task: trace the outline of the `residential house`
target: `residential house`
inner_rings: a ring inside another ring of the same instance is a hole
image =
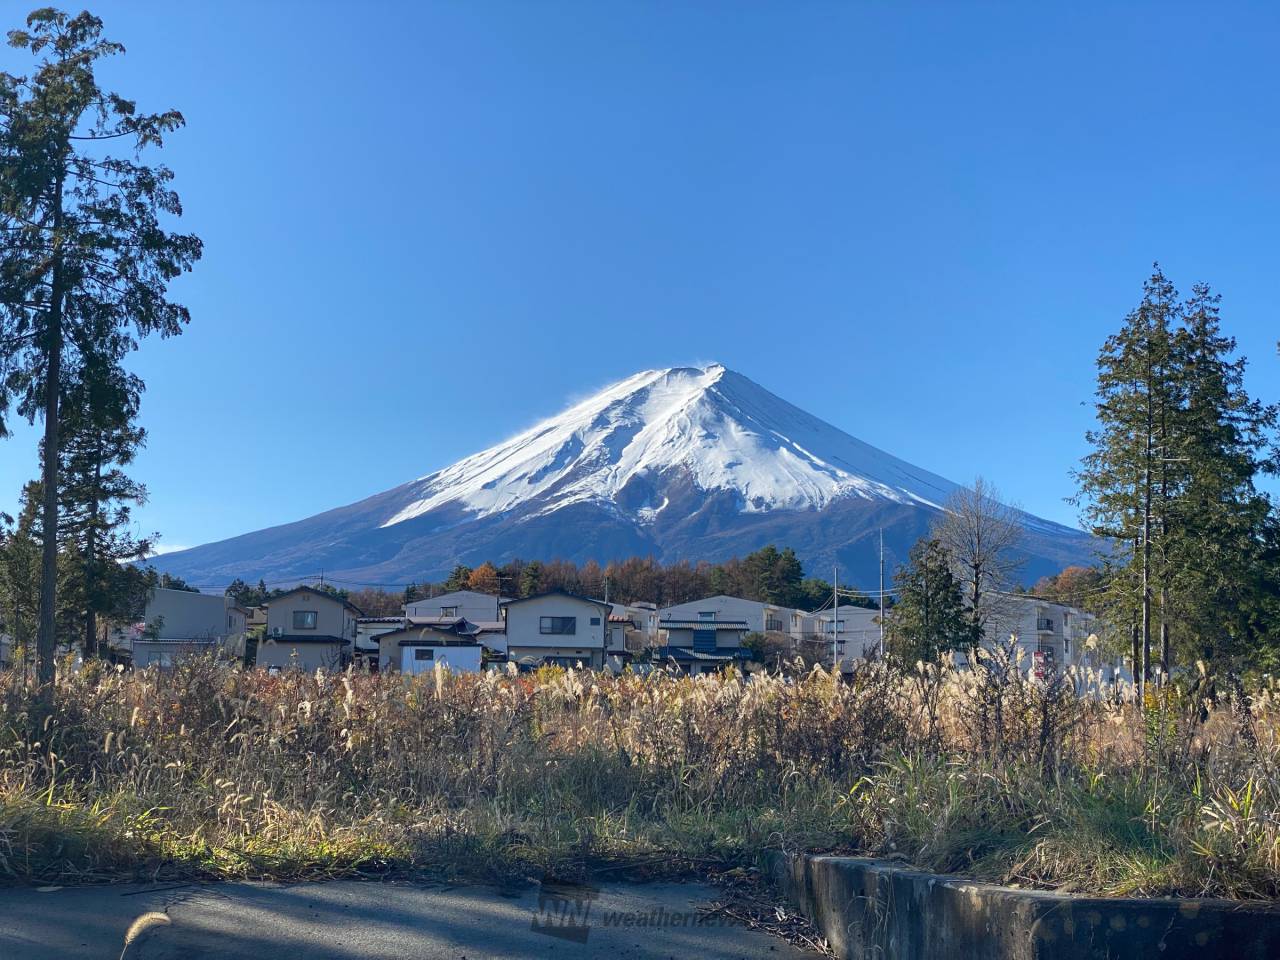
[[[246,630],[251,633],[255,632],[260,633],[265,632],[267,621],[267,608],[265,604],[261,604],[247,608],[247,613]]]
[[[229,634],[224,646],[226,653],[234,658],[243,660],[248,634],[248,624],[251,613],[249,609],[228,600],[227,611]]]
[[[636,653],[651,645],[643,639],[644,635],[637,625],[637,618],[624,612],[624,605],[612,604],[605,620],[605,634],[604,667],[615,672],[621,671],[631,661]],[[638,619],[643,624],[644,618],[642,613]]]
[[[654,645],[658,639],[658,629],[659,611],[655,603],[641,601],[629,604],[613,603],[611,618],[618,617],[630,622],[630,626],[626,629],[631,633],[635,647],[646,647]]]
[[[507,658],[524,668],[554,664],[598,669],[604,666],[607,649],[607,621],[612,609],[612,604],[560,591],[554,591],[522,599],[505,601],[502,608],[505,615]]]
[[[213,653],[234,653],[243,643],[245,618],[230,599],[219,595],[157,587],[149,593],[142,621],[126,629],[114,631],[108,645],[128,653],[135,667],[152,665],[169,666],[185,657]]]
[[[352,653],[356,634],[356,623],[362,612],[350,602],[307,586],[300,586],[267,601],[267,631],[257,650],[256,665],[273,671],[292,668],[307,670],[324,669],[339,669],[347,663]]]
[[[379,637],[387,633],[399,630],[409,622],[405,616],[386,616],[384,617],[365,617],[357,618],[354,645],[354,656],[358,667],[363,663],[376,670],[382,669],[380,650]]]
[[[692,629],[685,626],[678,627],[673,640],[667,625],[714,621],[720,625],[715,630],[720,651],[716,656],[726,656],[725,651],[741,647],[741,637],[733,638],[734,629],[726,625],[745,623],[745,633],[764,633],[774,642],[797,647],[805,642],[821,644],[820,625],[812,614],[790,607],[725,595],[718,595],[665,608],[660,612],[659,629],[668,631],[667,646],[678,652],[677,657],[690,658],[680,651],[697,648],[691,643]],[[704,638],[701,646],[708,647],[709,641]],[[706,669],[719,669],[713,665]]]
[[[658,612],[656,604],[644,602],[629,604],[614,603],[608,619],[609,629],[607,649],[618,662],[614,665],[620,667],[630,660],[636,653],[655,647],[659,643],[658,622]]]
[[[484,620],[480,621],[468,621],[476,629],[475,636],[477,641],[495,658],[505,658],[507,651],[506,625],[505,620]],[[416,624],[420,621],[409,621]]]
[[[984,641],[988,644],[1006,643],[1014,639],[1023,670],[1040,679],[1051,677],[1071,667],[1088,666],[1095,669],[1111,669],[1111,665],[1101,663],[1096,652],[1089,649],[1088,638],[1099,631],[1100,626],[1093,615],[1072,606],[1040,598],[1015,594],[999,593],[992,595],[989,618],[985,628]]]
[[[450,591],[435,597],[415,600],[404,605],[406,618],[416,622],[426,622],[430,621],[449,622],[462,617],[474,623],[497,621],[501,619],[501,605],[509,599],[471,590]]]
[[[749,659],[750,654],[741,644],[748,633],[754,632],[748,619],[729,619],[721,617],[711,604],[704,603],[709,609],[695,610],[693,616],[665,616],[659,620],[659,628],[666,643],[654,651],[654,660],[661,662],[673,662],[682,670],[691,674],[715,672],[737,661]],[[677,611],[691,605],[681,605],[667,609]],[[725,605],[722,609],[741,610],[733,605]]]
[[[838,608],[819,611],[806,616],[806,642],[818,645],[818,650],[812,651],[830,662],[833,639],[842,672],[850,672],[858,662],[878,656],[881,640],[880,611],[841,603]]]
[[[396,671],[411,675],[432,670],[439,664],[455,672],[479,672],[483,661],[483,648],[477,639],[480,629],[465,618],[460,618],[448,625],[410,623],[380,634],[377,638],[379,670],[383,672]]]
[[[794,615],[802,612],[787,607],[725,595],[717,595],[698,600],[667,607],[660,611],[659,621],[672,620],[680,621],[713,619],[721,621],[744,621],[747,625],[747,632],[790,634],[797,638],[792,632],[797,622]]]

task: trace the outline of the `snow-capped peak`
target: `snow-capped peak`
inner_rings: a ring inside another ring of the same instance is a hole
[[[458,505],[477,518],[528,507],[545,514],[584,500],[616,506],[619,494],[636,479],[658,480],[669,475],[687,476],[702,490],[736,492],[743,512],[820,509],[838,498],[855,497],[939,506],[957,486],[873,447],[808,414],[719,363],[645,371],[624,379],[515,437],[406,485],[397,509],[381,525],[392,526],[448,504]],[[631,511],[637,523],[652,522],[667,505],[666,497]]]

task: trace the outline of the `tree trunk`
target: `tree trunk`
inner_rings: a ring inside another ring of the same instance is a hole
[[[84,590],[85,600],[84,630],[83,643],[85,660],[95,659],[98,654],[96,612],[97,597],[96,538],[100,514],[100,501],[102,464],[101,435],[97,436],[94,472],[93,500],[85,540],[84,572],[85,578]]]
[[[983,573],[981,565],[977,564],[971,566],[972,579],[971,602],[972,606],[971,613],[972,625],[971,629],[972,635],[971,641],[975,649],[979,647],[983,639],[983,624],[980,611],[980,607],[982,600],[982,590],[981,586]]]
[[[1161,405],[1160,430],[1160,482],[1159,499],[1160,509],[1159,532],[1161,550],[1160,554],[1159,633],[1160,642],[1159,665],[1161,686],[1168,682],[1170,666],[1170,650],[1168,604],[1170,569],[1168,560],[1170,503],[1169,474],[1171,459],[1170,439],[1168,417],[1168,397],[1164,396]],[[1163,384],[1165,377],[1162,365],[1160,379]]]
[[[1142,657],[1138,683],[1139,699],[1145,702],[1146,685],[1150,675],[1151,631],[1151,592],[1150,577],[1151,555],[1151,518],[1153,485],[1152,468],[1152,435],[1154,428],[1154,372],[1150,357],[1150,334],[1148,330],[1148,344],[1144,452],[1144,466],[1142,486],[1142,517],[1141,614]]]
[[[97,634],[96,613],[91,605],[86,605],[83,627],[83,637],[84,657],[86,661],[96,658],[98,653],[97,646]]]
[[[1133,668],[1133,675],[1135,684],[1140,686],[1139,679],[1141,664],[1141,652],[1140,625],[1135,620],[1131,624],[1131,649]]]
[[[61,335],[60,310],[55,306],[51,311],[50,331],[52,342],[49,354],[45,402],[44,459],[42,477],[42,571],[39,628],[37,643],[37,681],[42,686],[53,682],[55,674],[56,628],[56,591],[58,548],[58,486],[58,430]]]
[[[1171,649],[1168,619],[1165,610],[1167,599],[1167,588],[1162,586],[1160,599],[1161,613],[1159,628],[1160,648],[1160,660],[1161,680],[1162,684],[1167,682],[1169,678],[1171,665]]]
[[[1138,674],[1138,690],[1140,699],[1145,699],[1146,684],[1150,674],[1151,638],[1151,600],[1150,577],[1150,498],[1149,487],[1144,498],[1145,519],[1143,526],[1143,537],[1141,583],[1141,662]]]
[[[53,257],[47,337],[48,361],[45,390],[42,524],[43,528],[39,630],[37,640],[37,680],[40,686],[51,686],[55,678],[56,628],[56,591],[58,547],[59,413],[62,348],[63,281],[61,255],[63,179],[60,175],[54,186],[54,228],[52,237]]]

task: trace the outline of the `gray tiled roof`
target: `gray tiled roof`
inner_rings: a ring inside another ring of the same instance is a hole
[[[679,660],[686,659],[715,662],[725,662],[742,657],[747,652],[740,648],[727,649],[724,653],[710,653],[683,647],[665,647],[655,650],[655,657],[661,659],[669,658]]]
[[[285,634],[286,635],[264,637],[262,643],[270,644],[331,644],[348,645],[350,641],[340,637],[325,635],[307,635]]]

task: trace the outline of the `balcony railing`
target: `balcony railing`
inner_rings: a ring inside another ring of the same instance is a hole
[[[674,629],[721,630],[746,630],[748,625],[746,620],[704,620],[674,619],[659,621],[659,629],[669,630]]]
[[[1050,618],[1037,618],[1037,631],[1042,632],[1054,632],[1054,621]]]

